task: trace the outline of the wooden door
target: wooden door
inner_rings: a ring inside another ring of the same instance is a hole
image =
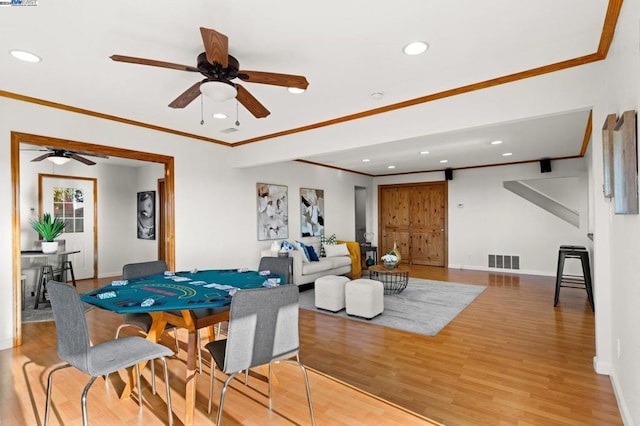
[[[445,266],[447,262],[446,256],[447,248],[446,240],[447,194],[446,182],[431,182],[419,184],[384,186],[379,187],[379,210],[380,246],[378,251],[380,256],[389,252],[395,243],[399,249],[402,259],[402,263],[411,263],[434,266]]]
[[[410,187],[387,187],[381,188],[379,200],[380,206],[379,210],[381,213],[380,217],[381,235],[380,247],[378,251],[379,256],[389,253],[392,249],[395,241],[402,257],[402,262],[407,262],[409,258],[409,246],[410,236],[409,229],[410,219],[409,215],[410,197]]]
[[[445,239],[446,222],[445,217],[446,210],[444,182],[427,185],[422,185],[411,188],[410,223],[411,236],[410,247],[410,259],[413,264],[435,266],[444,266],[446,248]]]

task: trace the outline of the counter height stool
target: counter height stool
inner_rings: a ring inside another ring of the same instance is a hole
[[[554,302],[554,307],[558,305],[561,287],[578,288],[586,289],[588,300],[593,312],[594,310],[593,290],[589,258],[589,253],[585,246],[566,245],[562,245],[559,250],[556,279],[555,295]],[[566,259],[576,259],[580,260],[582,271],[582,275],[573,275],[564,273],[564,265]]]

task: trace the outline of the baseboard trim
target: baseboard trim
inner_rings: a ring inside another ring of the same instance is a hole
[[[621,389],[619,388],[617,376],[613,370],[609,376],[611,381],[614,393],[622,419],[624,425],[630,426],[634,426],[633,420],[630,412],[626,403]]]

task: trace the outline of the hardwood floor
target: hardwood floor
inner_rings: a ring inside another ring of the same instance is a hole
[[[412,267],[410,276],[447,281],[488,285],[487,289],[468,307],[435,337],[427,337],[301,309],[301,359],[310,369],[311,386],[317,425],[429,424],[428,418],[449,425],[622,425],[609,377],[595,374],[592,364],[594,353],[594,320],[584,290],[563,289],[558,307],[553,307],[554,278],[423,267]],[[24,324],[24,346],[0,352],[0,425],[42,424],[47,368],[57,362],[53,323]],[[252,372],[249,388],[237,381],[226,395],[224,424],[309,424],[309,418],[299,372],[287,365],[278,365],[272,413],[266,407],[266,385],[258,372]],[[88,400],[90,421],[94,424],[167,424],[163,385],[159,379],[157,396],[150,395],[149,369],[145,369],[143,392],[145,406],[139,411],[135,401],[119,401],[112,388],[121,389],[122,380],[113,376],[106,391],[104,381],[98,380],[90,391]],[[53,395],[55,406],[51,424],[80,424],[80,395],[88,377],[71,370],[57,372]],[[122,319],[117,315],[94,308],[87,313],[92,338],[95,343],[111,338]],[[170,360],[172,395],[176,425],[183,418],[184,390],[184,350],[178,358]],[[196,424],[213,424],[213,415],[207,415],[208,375],[198,378]],[[110,280],[88,281],[79,283],[81,293]],[[214,393],[218,396],[223,376],[218,372]],[[186,334],[181,334],[182,348],[186,347]],[[158,363],[156,375],[160,378],[161,367]],[[401,407],[426,417],[417,417]]]
[[[44,416],[46,380],[51,367],[60,363],[56,353],[55,327],[53,322],[23,324],[23,346],[0,351],[0,426],[42,425]],[[267,404],[267,385],[261,369],[250,372],[249,387],[236,379],[227,390],[223,416],[225,425],[308,425],[310,421],[302,376],[298,368],[285,362],[274,366],[273,410],[269,412]],[[312,369],[308,369],[309,379],[317,425],[365,425],[381,423],[403,425],[422,425],[437,424],[424,417],[364,392]],[[156,365],[158,393],[152,396],[149,367],[143,371],[143,408],[139,410],[135,391],[132,400],[119,400],[117,395],[124,385],[125,374],[110,375],[108,383],[98,378],[89,392],[87,400],[90,425],[123,425],[127,424],[152,425],[168,424],[162,369],[159,361]],[[54,403],[50,421],[51,425],[82,425],[80,397],[89,377],[70,367],[55,373],[52,399]],[[184,397],[186,366],[186,331],[180,330],[181,350],[178,357],[169,360],[171,392],[175,425],[181,425],[184,418]],[[220,388],[226,376],[217,371],[212,414],[207,414],[209,378],[209,353],[204,351],[204,373],[197,378],[195,425],[214,425]],[[122,321],[121,316],[94,307],[86,313],[91,339],[94,344],[113,338],[116,328]],[[78,281],[79,293],[107,284],[112,279]],[[173,349],[174,342],[171,336],[164,335],[163,342]]]
[[[446,281],[488,285],[487,289],[468,307],[436,336],[428,337],[342,319],[309,311],[302,311],[301,319],[302,353],[305,364],[380,397],[447,425],[621,425],[622,422],[609,378],[595,373],[592,366],[595,353],[594,320],[584,289],[562,289],[558,306],[553,308],[554,279],[549,277],[502,274],[413,266],[410,276]]]

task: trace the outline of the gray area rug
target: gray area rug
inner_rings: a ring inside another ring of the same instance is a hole
[[[347,315],[344,309],[335,314],[331,312],[315,308],[314,291],[310,290],[300,293],[299,303],[301,308],[331,315],[336,315],[346,318],[384,326],[424,335],[434,336],[461,312],[479,295],[485,290],[486,286],[454,283],[420,279],[410,278],[407,288],[401,294],[384,296],[384,313],[370,320]]]
[[[45,303],[39,305],[39,309],[34,309],[35,297],[25,297],[25,308],[22,312],[22,323],[45,322],[49,321],[53,321],[53,313],[52,309],[50,305]],[[90,309],[94,308],[94,306],[86,303],[82,302],[85,312]]]

